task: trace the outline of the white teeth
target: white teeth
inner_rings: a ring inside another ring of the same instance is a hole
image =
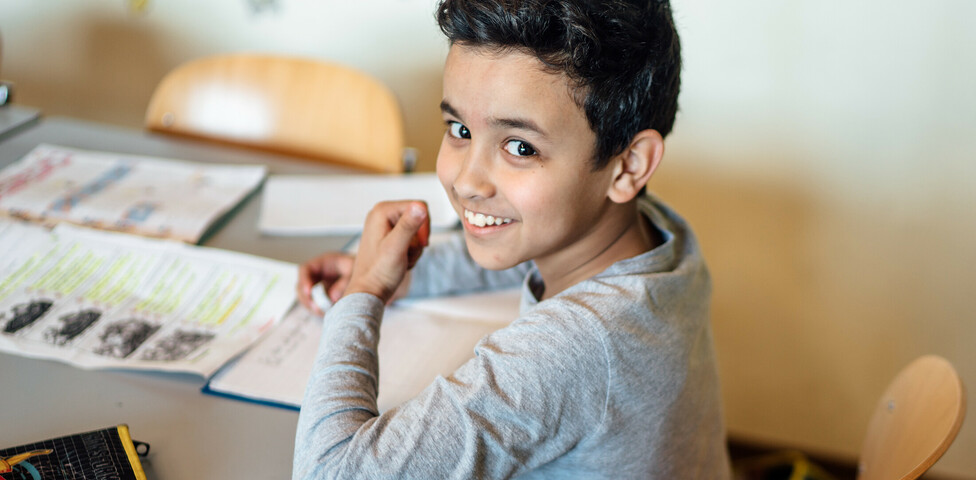
[[[511,223],[512,219],[487,215],[480,213],[475,213],[465,209],[464,215],[468,222],[473,225],[480,227],[496,225],[501,225]]]

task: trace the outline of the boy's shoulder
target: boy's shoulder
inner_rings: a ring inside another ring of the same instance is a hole
[[[616,262],[602,272],[573,286],[546,300],[537,301],[532,289],[542,281],[537,270],[531,271],[522,291],[522,312],[527,316],[541,316],[551,319],[558,317],[577,324],[592,323],[599,329],[614,330],[623,322],[636,322],[644,328],[656,323],[697,324],[706,320],[711,291],[711,280],[693,232],[677,213],[654,197],[649,196],[639,201],[640,211],[662,235],[664,242],[648,252]]]
[[[649,194],[638,199],[636,208],[640,214],[656,232],[660,242],[652,249],[632,257],[617,261],[602,272],[576,286],[583,291],[597,289],[604,284],[642,285],[673,281],[684,276],[696,274],[697,270],[705,268],[704,259],[700,251],[696,237],[689,225],[676,211],[654,196]]]
[[[660,308],[665,304],[680,304],[696,298],[707,301],[710,294],[710,283],[707,268],[693,232],[683,218],[655,197],[648,196],[639,200],[638,207],[641,213],[660,234],[662,242],[653,249],[633,257],[618,261],[600,273],[571,287],[544,302],[534,302],[530,294],[533,283],[542,281],[537,271],[531,272],[524,295],[523,310],[539,305],[563,305],[568,308],[592,312],[606,312],[626,310],[643,310]]]

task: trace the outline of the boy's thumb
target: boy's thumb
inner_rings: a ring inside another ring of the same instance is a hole
[[[397,239],[397,243],[401,243],[407,247],[410,243],[412,238],[418,231],[425,221],[427,216],[427,209],[423,206],[419,204],[411,204],[403,215],[398,219],[396,224],[390,234]]]

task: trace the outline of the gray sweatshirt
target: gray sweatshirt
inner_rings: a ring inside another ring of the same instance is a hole
[[[663,234],[664,244],[644,254],[617,262],[601,273],[539,303],[532,292],[542,281],[530,264],[497,273],[481,269],[468,256],[460,240],[426,252],[415,269],[411,295],[432,295],[506,286],[523,279],[521,314],[512,324],[482,339],[475,347],[474,357],[450,376],[437,378],[419,396],[380,415],[376,407],[378,365],[377,348],[384,304],[371,294],[352,294],[340,300],[327,312],[316,364],[308,384],[299,419],[293,479],[356,478],[433,479],[437,478],[726,479],[730,476],[720,405],[719,388],[708,315],[710,280],[693,233],[677,215],[655,200],[641,200],[640,209]]]

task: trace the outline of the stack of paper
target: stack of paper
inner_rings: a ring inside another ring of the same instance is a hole
[[[428,205],[432,228],[450,228],[458,224],[458,218],[436,176],[431,173],[402,175],[354,175],[304,176],[278,175],[270,176],[264,188],[259,227],[262,233],[273,235],[300,235],[353,234],[359,232],[370,209],[378,202],[394,200],[424,200]]]

